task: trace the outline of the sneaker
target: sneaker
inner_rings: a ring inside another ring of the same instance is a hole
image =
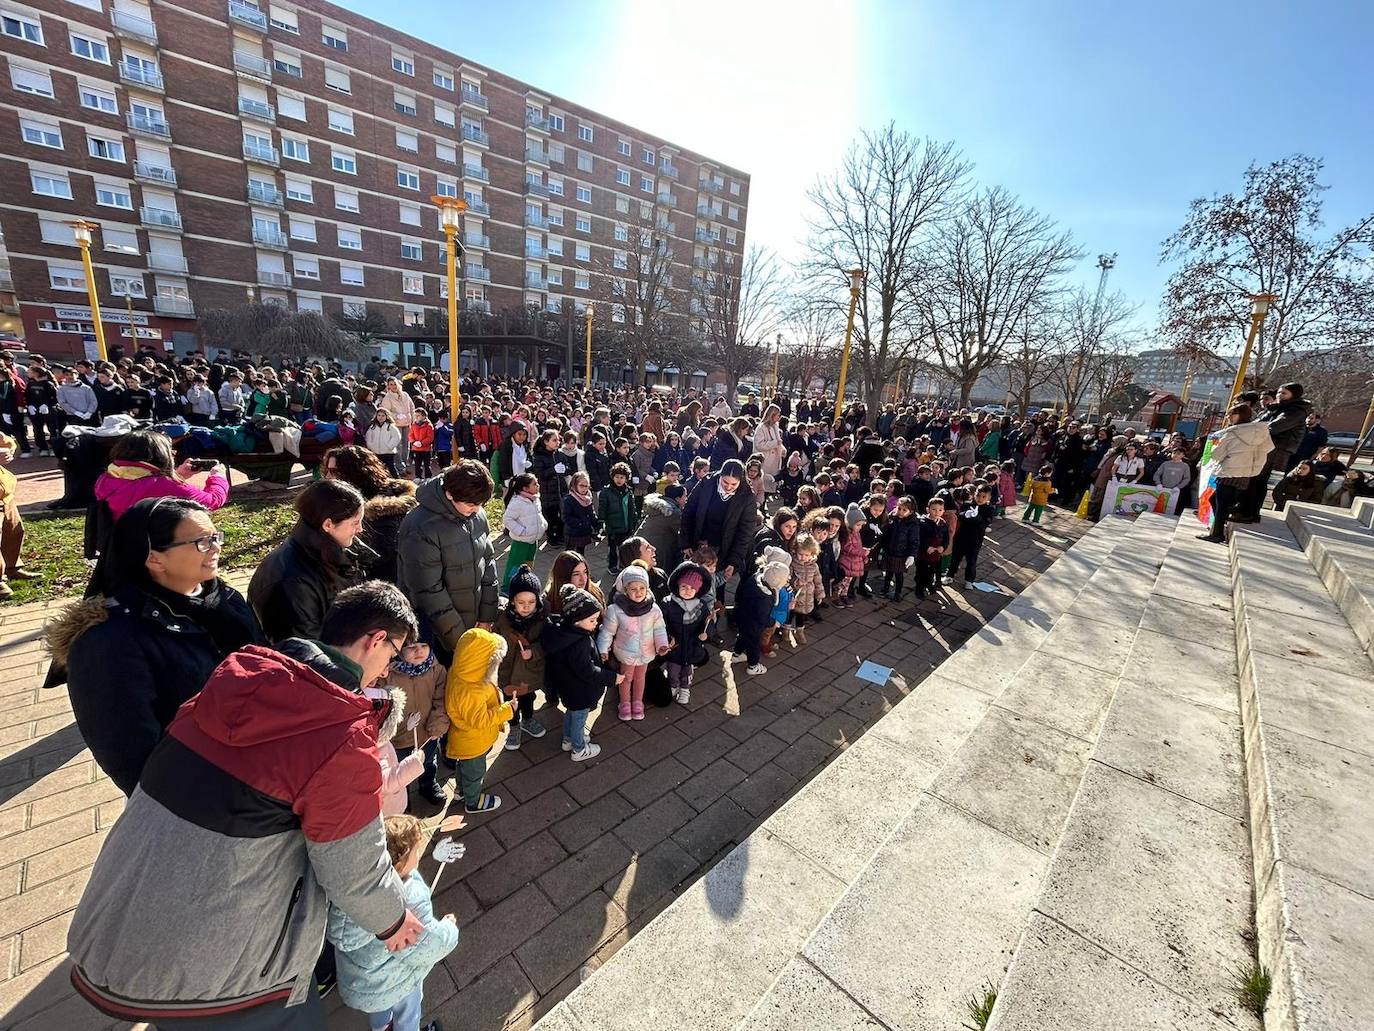
[[[327,998],[337,987],[337,972],[331,969],[328,973],[321,977],[316,977],[316,988],[317,996],[321,999]]]
[[[731,664],[743,662],[746,660],[746,656],[742,653],[735,652],[731,654],[730,659]]]
[[[443,790],[437,783],[431,782],[419,787],[418,792],[421,797],[432,804],[441,805],[448,801],[447,796]]]
[[[22,451],[17,457],[22,460],[30,459],[34,455],[29,451]]]
[[[626,702],[619,705],[618,710],[618,718],[622,721],[630,721],[632,717],[632,712],[630,703]]]
[[[573,744],[571,740],[566,737],[562,739],[561,746],[562,751],[569,752],[573,751]]]
[[[768,672],[767,667],[760,663],[756,663],[747,667],[746,672],[752,676],[757,676],[765,674]]]
[[[513,724],[510,728],[504,747],[505,751],[515,751],[520,749],[521,743],[520,724]]]
[[[30,571],[23,567],[11,570],[8,574],[9,578],[19,580],[42,580],[43,574]]]
[[[940,578],[940,583],[943,585],[952,585],[954,581],[952,576],[948,575],[945,575]]]
[[[601,750],[600,746],[596,744],[588,742],[583,749],[576,751],[572,751],[571,758],[573,762],[582,762],[593,758],[600,754]]]
[[[631,706],[631,718],[636,721],[645,719],[645,710],[642,702],[634,702]]]
[[[8,599],[12,597],[14,592],[10,585],[6,582],[0,580],[0,599]]]
[[[874,594],[873,588],[865,582],[860,582],[856,588],[857,595],[865,599],[873,598]]]
[[[434,1020],[420,1027],[419,1031],[443,1031],[442,1025],[438,1020]]]
[[[476,805],[464,805],[464,811],[468,814],[479,814],[493,811],[499,808],[502,800],[496,794],[480,794]]]
[[[546,733],[546,728],[537,719],[532,718],[522,721],[521,728],[526,735],[536,739],[542,738]]]
[[[679,688],[674,690],[674,699],[677,703],[685,705],[689,704],[690,700],[690,689],[686,688]]]

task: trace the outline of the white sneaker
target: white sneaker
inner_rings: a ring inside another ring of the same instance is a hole
[[[732,653],[730,659],[731,664],[734,664],[746,661],[746,655],[739,653]]]
[[[561,744],[562,751],[571,752],[573,749],[572,741],[567,738],[563,738]]]
[[[601,748],[599,745],[589,742],[581,751],[572,751],[571,758],[573,762],[580,762],[591,759],[600,754]]]
[[[678,688],[673,691],[674,701],[680,704],[688,704],[690,700],[690,690],[686,688]]]
[[[756,663],[747,667],[746,671],[749,675],[756,676],[765,674],[768,672],[767,667],[760,663]]]

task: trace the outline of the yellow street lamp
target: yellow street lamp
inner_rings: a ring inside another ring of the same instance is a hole
[[[441,225],[446,239],[446,260],[448,295],[448,328],[450,367],[449,371],[451,422],[457,423],[459,406],[459,355],[457,342],[458,334],[457,281],[455,256],[456,246],[456,235],[461,223],[461,215],[468,208],[465,201],[450,196],[432,195],[431,200],[439,208]]]
[[[588,302],[584,310],[585,328],[585,376],[584,391],[590,392],[592,381],[592,330],[594,311],[594,306],[592,302]]]
[[[1276,295],[1270,293],[1250,294],[1250,299],[1252,303],[1251,324],[1228,403],[1228,408],[1235,403],[1235,398],[1242,390],[1254,343],[1258,335],[1272,302],[1278,299]]]
[[[851,296],[840,371],[834,417],[834,423],[838,424],[840,420],[846,386],[847,374],[857,302],[865,277],[865,271],[860,268],[854,268],[848,272]]]
[[[72,228],[77,245],[80,249],[99,356],[100,361],[109,361],[102,323],[94,274],[89,251],[92,240],[92,232],[99,224],[82,219],[77,219],[66,223]]]

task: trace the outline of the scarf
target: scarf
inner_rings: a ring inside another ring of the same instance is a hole
[[[423,662],[416,664],[409,663],[399,658],[392,661],[392,668],[408,677],[418,677],[428,672],[434,665],[436,660],[433,649]]]
[[[724,487],[724,483],[723,479],[718,479],[717,484],[717,489],[719,497],[725,501],[730,500],[738,489],[727,491]]]
[[[585,496],[576,491],[571,491],[570,496],[578,502],[582,507],[591,507],[593,500],[592,494],[589,491]]]
[[[684,599],[674,593],[668,600],[682,609],[685,623],[694,621],[705,604],[699,596],[691,599]]]
[[[647,614],[655,603],[652,592],[648,592],[642,602],[633,602],[624,593],[618,592],[614,595],[612,603],[621,609],[626,615],[638,617]]]
[[[528,638],[528,629],[544,616],[542,600],[537,600],[536,606],[529,616],[523,617],[517,615],[512,606],[506,609],[505,616],[512,628],[523,637]]]

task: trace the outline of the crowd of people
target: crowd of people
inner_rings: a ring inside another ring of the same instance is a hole
[[[429,831],[409,810],[448,803],[448,780],[462,819],[483,818],[503,802],[486,784],[490,756],[556,730],[571,764],[597,758],[592,714],[639,722],[652,707],[690,704],[695,672],[715,658],[761,677],[781,646],[807,647],[807,628],[854,604],[893,604],[975,584],[988,531],[1009,516],[1038,523],[1049,506],[1099,508],[1108,482],[1147,482],[1179,489],[1181,506],[1199,481],[1200,444],[1175,436],[1162,442],[1041,412],[1022,420],[910,401],[872,412],[814,397],[720,395],[620,387],[594,390],[464,376],[456,421],[449,422],[446,375],[373,363],[354,376],[320,366],[193,360],[172,367],[149,355],[126,364],[54,370],[101,392],[86,418],[114,411],[104,397],[171,393],[183,418],[219,422],[275,409],[286,418],[328,420],[341,430],[314,480],[295,495],[295,528],[257,567],[245,597],[219,576],[224,537],[213,516],[230,492],[224,467],[176,467],[165,435],[141,428],[120,439],[95,490],[108,517],[86,598],[49,622],[50,683],[66,678],[76,721],[96,761],[130,799],[105,844],[69,932],[74,984],[107,1015],[198,1028],[322,1028],[319,994],[337,983],[344,1001],[368,1014],[372,1027],[417,1031],[425,972],[459,941],[452,917],[437,918],[416,867]],[[1236,408],[1219,438],[1218,524],[1244,517],[1231,474],[1259,477],[1257,425],[1274,438],[1261,465],[1281,470],[1304,442],[1291,436],[1294,385],[1278,395],[1273,419],[1256,424]],[[507,551],[501,567],[488,509],[499,492]],[[1285,499],[1299,497],[1290,481],[1323,462],[1319,451],[1280,483]],[[544,580],[532,568],[541,548],[557,554]],[[604,548],[607,577],[599,584],[588,558]]]

